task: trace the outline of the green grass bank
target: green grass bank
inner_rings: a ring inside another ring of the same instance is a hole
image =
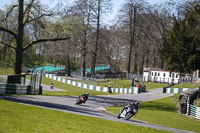
[[[33,106],[29,106],[20,104],[13,102],[2,100],[0,98],[0,132],[3,133],[120,133],[124,132],[147,133],[167,133],[167,131],[162,131],[149,128],[142,127],[138,127],[133,125],[101,119],[73,114],[61,112],[53,110],[45,109]]]
[[[152,101],[141,103],[139,107],[139,111],[137,115],[131,118],[150,123],[152,123],[168,127],[170,127],[178,129],[187,130],[191,131],[200,132],[200,122],[196,120],[185,116],[181,114],[177,113],[178,109],[178,95],[176,95],[174,96],[162,99]],[[107,111],[112,113],[117,114],[119,113],[120,107],[107,107]]]

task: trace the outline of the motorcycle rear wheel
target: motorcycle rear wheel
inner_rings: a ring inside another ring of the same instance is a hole
[[[129,120],[132,116],[133,114],[130,112],[128,112],[125,117],[126,120]]]

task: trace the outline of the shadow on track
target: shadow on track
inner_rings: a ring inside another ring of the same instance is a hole
[[[3,97],[2,99],[11,101],[19,103],[34,105],[47,108],[62,110],[66,111],[70,111],[80,113],[91,115],[98,116],[103,116],[97,113],[99,112],[85,108],[82,108],[65,105],[52,103],[47,102],[33,101],[31,100],[17,99],[17,97],[13,96],[11,97]]]
[[[100,96],[92,96],[88,98],[89,100],[93,102],[101,105],[102,106],[121,106],[129,104],[132,102],[135,102],[136,100],[125,99],[119,98],[112,98]]]

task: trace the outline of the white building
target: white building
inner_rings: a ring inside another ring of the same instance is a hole
[[[166,71],[162,70],[147,70],[145,71],[144,72],[143,77],[144,81],[156,82],[165,83],[177,83],[175,84],[179,83],[179,73],[175,72]]]
[[[162,70],[157,70],[145,69],[143,75],[143,79],[144,81],[153,82],[168,83],[172,84],[170,83],[175,83],[175,84],[183,82],[188,83],[200,83],[200,74],[199,70],[193,72],[195,73],[191,74],[187,74],[183,77],[182,75],[181,79],[179,73],[175,72],[173,72]]]

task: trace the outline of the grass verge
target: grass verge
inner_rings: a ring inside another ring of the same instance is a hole
[[[161,88],[169,86],[168,84],[155,83],[149,82],[145,82],[146,88],[146,90],[156,89],[157,88]]]
[[[195,99],[193,104],[198,107],[200,107],[200,98],[196,98],[198,99]]]
[[[12,68],[6,68],[8,67],[4,68],[6,67],[0,67],[0,75],[13,75],[14,73],[14,69]]]
[[[89,93],[91,95],[110,95],[110,93],[100,92],[87,89],[85,89],[77,87],[70,85],[68,85],[64,83],[60,82],[47,78],[43,77],[42,80],[42,84],[51,85],[49,84],[53,83],[55,88],[57,88],[62,89],[67,91],[55,92],[57,91],[43,91],[43,95],[50,95],[54,96],[52,95],[67,96],[72,96],[79,95],[85,93]]]
[[[171,87],[169,88],[199,88],[200,86],[200,84],[194,84],[186,83],[188,84],[184,83],[183,84],[179,84]]]
[[[114,86],[110,86],[113,87],[127,88],[131,88],[132,84],[132,80],[123,80],[117,79],[115,80],[107,80],[109,81],[105,84],[98,84],[101,86],[103,85],[107,87],[109,84]],[[147,82],[143,83],[145,84],[147,90],[155,89],[156,88],[162,88],[170,85],[166,84],[158,83]],[[140,83],[141,85],[143,84],[141,83]]]
[[[178,100],[178,95],[176,95],[174,96],[162,99],[146,102],[140,104],[139,109],[139,113],[135,116],[132,118],[139,120],[164,126],[179,129],[191,131],[200,132],[200,122],[196,120],[185,116],[178,113],[176,113],[177,109],[176,107]],[[112,113],[117,114],[119,113],[120,107],[108,107],[107,110]]]
[[[138,127],[133,125],[101,119],[90,117],[61,112],[37,107],[24,105],[0,99],[0,120],[1,118],[0,127],[0,132],[3,133],[118,133],[127,132],[134,131],[132,132],[142,133],[146,132],[151,133],[161,133],[159,132],[167,133],[167,131],[162,131],[149,128],[142,127]]]
[[[104,81],[100,82],[98,82],[98,85],[101,86],[105,86],[106,87],[111,86],[113,88],[131,88],[132,84],[132,81],[130,80],[125,80],[121,79],[123,80],[119,79],[105,79]]]

